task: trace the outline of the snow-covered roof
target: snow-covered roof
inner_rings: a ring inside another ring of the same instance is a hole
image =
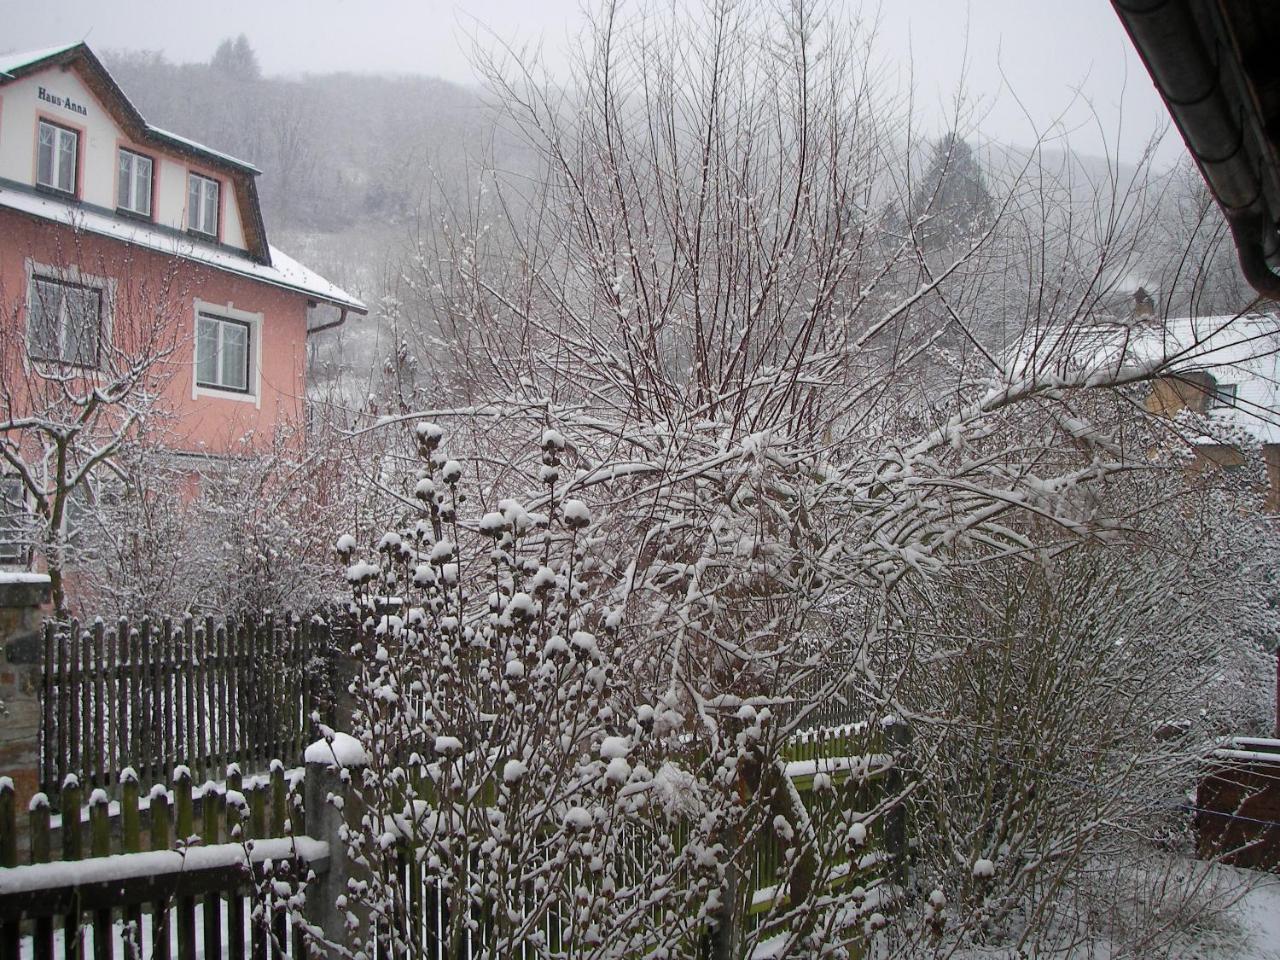
[[[0,183],[0,206],[134,245],[205,264],[211,267],[306,295],[310,298],[363,314],[368,312],[363,303],[337,286],[275,248],[270,248],[271,264],[258,263],[243,253],[222,248],[197,240],[179,232],[118,217],[111,213],[9,185]]]
[[[259,168],[248,162],[207,146],[184,136],[159,128],[147,122],[145,126],[149,134],[160,139],[170,141],[202,154],[219,159],[227,163],[238,166],[255,174],[261,172]]]
[[[1201,372],[1211,375],[1218,387],[1235,386],[1236,395],[1233,406],[1210,406],[1208,417],[1223,426],[1242,429],[1262,443],[1280,443],[1280,316],[1261,314],[1172,318],[1106,328],[1093,343],[1097,361],[1114,362],[1123,353],[1124,364],[1159,362],[1171,372],[1185,374]]]
[[[67,51],[79,45],[78,41],[57,46],[30,51],[0,54],[0,75],[6,75],[13,71]]]

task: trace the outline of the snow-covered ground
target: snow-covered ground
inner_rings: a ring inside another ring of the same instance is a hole
[[[1253,884],[1239,901],[1228,910],[1224,920],[1229,924],[1228,935],[1214,943],[1205,943],[1208,950],[1194,955],[1198,956],[1236,960],[1280,960],[1280,874],[1274,874],[1258,879],[1260,874],[1252,874],[1250,880]],[[1249,873],[1246,871],[1231,871],[1237,873]]]
[[[1260,960],[1280,960],[1280,875],[1183,860],[1187,868],[1186,873],[1166,873],[1158,886],[1163,887],[1163,902],[1148,902],[1132,911],[1133,928],[1113,937],[1100,935],[1082,941],[1073,937],[1071,947],[1047,953],[1043,948],[1020,952],[1008,947],[971,947],[950,953],[951,960],[1018,960],[1051,956],[1059,960]]]

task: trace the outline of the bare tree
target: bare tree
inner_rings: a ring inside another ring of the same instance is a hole
[[[67,616],[68,524],[79,499],[86,508],[92,501],[92,482],[151,419],[163,415],[163,389],[173,374],[171,360],[181,342],[183,291],[176,259],[155,258],[159,268],[153,272],[137,269],[128,253],[112,253],[76,230],[39,255],[33,254],[23,290],[0,290],[8,336],[0,356],[0,463],[21,486],[22,498],[36,519],[32,542],[50,575],[56,615]]]
[[[368,472],[399,518],[377,541],[380,558],[351,564],[365,664],[357,734],[380,759],[365,785],[390,817],[416,774],[450,778],[450,797],[502,794],[506,741],[450,703],[491,696],[499,731],[543,704],[566,724],[573,695],[589,699],[568,743],[537,741],[520,790],[585,810],[592,843],[614,844],[630,822],[599,785],[604,735],[643,739],[700,800],[699,870],[634,878],[626,890],[582,882],[584,954],[606,957],[688,949],[678,925],[647,932],[625,918],[637,906],[712,921],[714,957],[749,956],[766,941],[775,955],[846,956],[876,934],[905,951],[932,950],[935,925],[945,953],[967,938],[1008,934],[1000,925],[1017,910],[1043,932],[1057,892],[1082,873],[1096,842],[1137,825],[1185,773],[1196,746],[1186,742],[1113,766],[1115,749],[1139,750],[1220,664],[1194,644],[1206,608],[1194,602],[1155,612],[1206,567],[1160,557],[1187,490],[1177,457],[1152,460],[1153,444],[1186,439],[1142,408],[1142,395],[1180,356],[1143,350],[1112,314],[1159,213],[1157,181],[1146,164],[1081,182],[1078,166],[1037,148],[988,178],[990,211],[943,251],[923,250],[928,216],[894,226],[881,211],[913,208],[912,118],[878,88],[869,36],[800,2],[779,13],[713,1],[672,25],[665,12],[627,16],[608,4],[588,34],[572,84],[557,88],[517,58],[486,61],[508,122],[537,149],[544,168],[535,181],[490,174],[472,203],[449,205],[407,267],[405,283],[424,319],[402,351],[419,362],[413,395],[429,407],[383,416],[354,435],[418,425]],[[835,701],[872,724],[906,718],[919,733],[913,776],[872,810],[810,809],[787,794],[783,744]],[[461,828],[448,804],[428,822],[449,841],[430,863],[439,883],[467,883],[451,909],[459,931],[476,904],[500,901],[585,850],[565,819],[530,831],[550,846],[516,855],[501,811]],[[936,832],[949,863],[927,862],[878,888],[884,900],[830,891],[850,839],[910,804]],[[553,672],[552,636],[588,632],[602,685],[530,692],[496,669],[523,649],[522,668]],[[578,498],[590,503],[593,583],[575,595],[575,577],[545,559],[558,517]],[[787,838],[774,899],[755,926],[737,923],[752,907],[741,840],[767,830]],[[492,590],[473,564],[450,567],[462,541],[494,535]],[[550,951],[516,912],[500,923],[496,950]],[[1160,635],[1173,639],[1186,675],[1161,684]],[[1134,477],[1158,477],[1169,506],[1155,512]],[[475,476],[466,515],[445,473]],[[352,843],[378,869],[390,869],[367,830]],[[404,590],[406,612],[381,616],[375,600]],[[656,713],[668,740],[658,744],[635,731]],[[430,418],[460,437],[448,462]],[[587,938],[600,916],[616,924],[618,940]],[[1135,803],[1098,802],[1095,793],[1136,788]],[[493,857],[512,875],[472,870],[470,857]],[[429,703],[431,718],[399,694],[409,685]],[[397,910],[393,891],[371,904],[385,918]],[[892,924],[879,906],[910,903]],[[550,576],[545,604],[528,586]],[[1116,649],[1109,624],[1135,637]],[[1086,788],[1054,789],[1055,778],[1084,781]],[[1147,775],[1172,760],[1175,775]]]

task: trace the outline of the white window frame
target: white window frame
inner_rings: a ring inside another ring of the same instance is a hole
[[[18,506],[17,523],[12,530],[0,524],[0,567],[24,567],[30,562],[30,529],[24,529],[23,520],[30,521],[30,507],[27,502],[25,486],[16,474],[0,474],[0,498],[7,499],[2,488],[11,484],[16,485],[17,491],[16,499],[9,501]],[[15,534],[14,540],[4,538],[9,533]],[[3,507],[0,507],[0,517],[4,516]]]
[[[214,240],[218,240],[221,223],[222,182],[217,179],[189,170],[187,188],[187,227],[189,232]],[[203,226],[209,200],[207,187],[211,183],[216,189],[213,205],[213,232],[206,230]],[[197,194],[199,200],[198,209],[193,210],[191,202],[192,184],[199,181],[201,188]]]
[[[1239,384],[1216,382],[1212,390],[1210,408],[1215,409],[1231,409],[1238,407],[1239,391]]]
[[[196,299],[193,304],[192,321],[192,358],[191,365],[192,399],[203,397],[215,397],[232,401],[253,403],[257,408],[261,409],[261,352],[262,348],[263,312],[256,313],[235,308],[233,303],[216,304]],[[202,315],[215,319],[232,321],[247,325],[250,331],[248,385],[248,392],[242,392],[235,389],[201,385],[198,379],[199,320]]]
[[[117,155],[116,181],[117,187],[117,208],[148,219],[152,219],[153,191],[155,168],[155,161],[151,156],[123,147],[119,147]],[[145,210],[136,206],[139,195],[139,161],[145,161],[148,167],[148,174],[145,181]],[[126,157],[130,159],[127,194],[120,194],[120,162]]]
[[[25,324],[22,331],[24,338],[23,356],[26,364],[60,365],[67,364],[83,371],[87,377],[100,372],[103,353],[111,343],[116,282],[112,279],[87,273],[74,266],[57,266],[41,263],[29,258],[25,261]],[[100,298],[98,366],[73,365],[61,360],[52,360],[31,355],[31,341],[32,297],[34,279],[98,289]]]
[[[80,131],[40,117],[37,124],[37,143],[35,181],[38,187],[56,192],[68,196],[76,196],[78,188],[78,171],[80,160]],[[40,153],[42,145],[40,142],[45,126],[54,132],[50,169],[52,182],[46,182],[40,178]],[[63,154],[61,147],[63,137],[70,137],[75,145],[71,161],[70,188],[62,188],[58,183],[62,172]]]

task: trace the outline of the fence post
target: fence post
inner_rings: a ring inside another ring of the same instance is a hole
[[[329,843],[329,865],[327,871],[310,881],[306,889],[305,911],[308,922],[321,930],[326,941],[344,947],[349,946],[351,932],[347,928],[347,911],[360,912],[355,901],[347,905],[348,881],[354,877],[356,868],[348,854],[345,825],[349,823],[358,828],[362,814],[358,792],[350,787],[352,782],[358,782],[367,759],[359,741],[340,732],[330,739],[321,739],[310,745],[304,753],[305,773],[304,791],[307,829],[310,837]]]
[[[42,655],[41,608],[48,604],[50,596],[49,578],[42,574],[0,574],[0,714],[0,770],[13,780],[15,808],[22,809],[41,788],[40,753]]]
[[[893,766],[885,776],[884,787],[886,795],[891,796],[901,793],[906,784],[905,767],[910,750],[911,730],[907,723],[898,717],[890,717],[882,721],[885,750],[893,756]],[[896,882],[905,889],[909,873],[908,853],[907,804],[902,800],[886,816],[884,836],[885,849],[893,856],[892,871]]]

